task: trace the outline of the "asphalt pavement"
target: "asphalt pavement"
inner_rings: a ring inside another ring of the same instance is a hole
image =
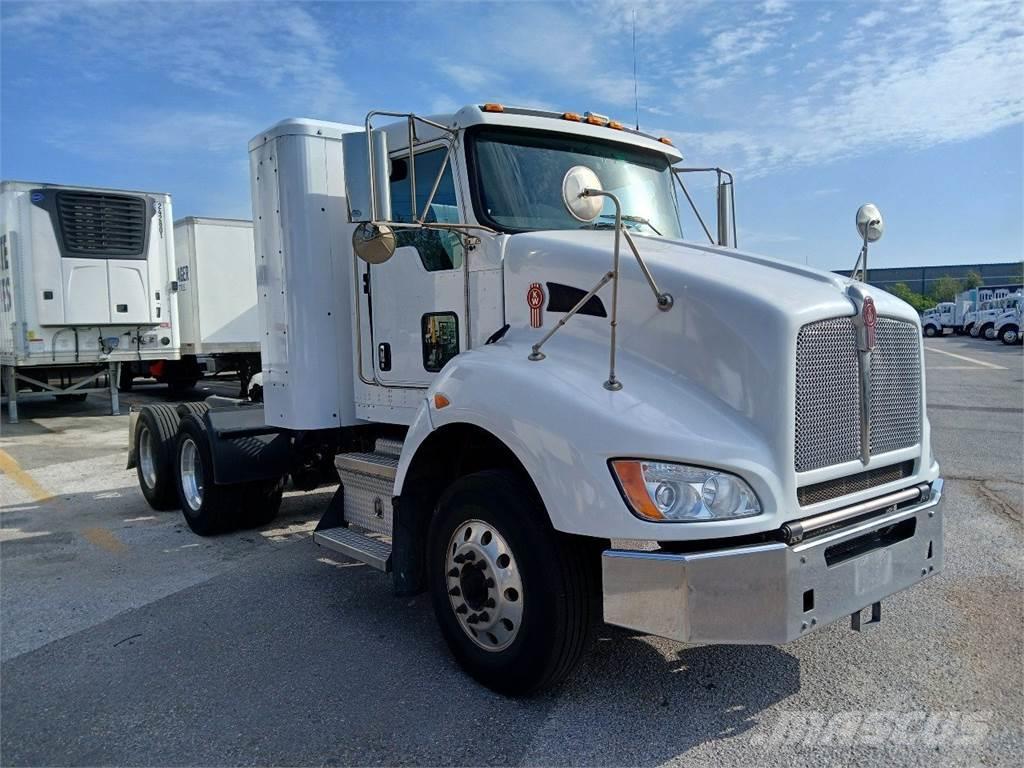
[[[25,403],[20,425],[3,425],[0,448],[0,765],[785,765],[869,762],[874,765],[1018,765],[1024,749],[1024,612],[1022,606],[1024,477],[1024,358],[1020,348],[956,337],[926,340],[927,386],[933,445],[947,480],[945,572],[884,602],[882,624],[859,634],[841,622],[782,647],[692,646],[611,629],[603,630],[575,676],[556,690],[523,701],[499,697],[465,677],[451,658],[435,626],[427,596],[395,598],[380,573],[314,546],[309,535],[331,492],[287,493],[279,519],[264,528],[204,539],[191,535],[178,513],[150,511],[125,464],[127,416],[105,416],[105,400],[92,395],[85,404]],[[166,397],[155,387],[126,395],[125,406]]]

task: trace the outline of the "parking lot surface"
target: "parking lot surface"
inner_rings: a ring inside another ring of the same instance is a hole
[[[552,692],[525,701],[500,698],[463,675],[444,647],[426,596],[396,599],[381,574],[314,545],[309,535],[332,492],[287,493],[279,518],[271,526],[205,539],[191,535],[178,512],[152,512],[137,487],[134,471],[125,471],[128,416],[108,416],[104,399],[92,395],[85,404],[24,403],[19,425],[4,424],[0,440],[0,762],[5,765],[325,765],[820,765],[840,762],[879,765],[1019,764],[1024,747],[1024,616],[1022,612],[1024,377],[1021,349],[957,336],[926,340],[927,390],[933,445],[947,480],[945,572],[885,602],[881,626],[859,634],[840,622],[783,647],[690,646],[610,629],[603,629],[575,677]],[[160,387],[141,388],[123,397],[122,406],[165,399]],[[207,385],[231,395],[233,384]]]

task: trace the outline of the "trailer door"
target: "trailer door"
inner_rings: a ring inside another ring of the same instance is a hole
[[[429,229],[398,229],[398,249],[389,261],[369,268],[369,288],[375,377],[380,383],[389,386],[427,386],[449,360],[466,348],[465,252],[459,237],[449,232]],[[420,151],[415,158],[416,209],[422,211],[447,154],[446,146]],[[393,218],[397,221],[412,221],[412,208],[407,157],[392,157],[391,193]],[[426,220],[453,223],[460,221],[452,169],[448,162]]]

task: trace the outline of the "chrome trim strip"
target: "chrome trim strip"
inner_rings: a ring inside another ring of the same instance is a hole
[[[806,536],[816,530],[904,502],[919,499],[928,500],[930,492],[929,484],[919,484],[908,488],[847,507],[813,517],[784,524],[780,529],[787,544],[794,544],[799,542]]]

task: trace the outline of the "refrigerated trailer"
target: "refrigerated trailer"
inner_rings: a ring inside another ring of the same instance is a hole
[[[908,304],[864,282],[736,249],[731,175],[718,168],[717,224],[700,219],[707,241],[683,239],[678,216],[691,172],[672,143],[593,113],[553,112],[485,104],[430,118],[408,113],[370,113],[361,127],[300,119],[281,121],[249,144],[255,234],[264,403],[211,397],[205,404],[147,406],[131,416],[129,461],[151,506],[182,509],[187,524],[200,536],[268,521],[277,513],[286,477],[298,488],[339,483],[312,539],[389,574],[398,595],[429,591],[440,630],[459,664],[484,684],[511,695],[537,690],[566,677],[580,658],[594,620],[694,643],[780,644],[799,638],[846,616],[855,630],[881,619],[881,600],[942,571],[942,480],[929,442],[920,319]],[[864,277],[869,245],[882,234],[881,214],[868,204],[857,213]]]
[[[173,258],[171,198],[168,194],[4,180],[0,186],[0,379],[11,422],[17,422],[17,401],[47,397],[82,399],[90,392],[109,392],[112,413],[118,413],[117,383],[120,365],[126,361],[159,360],[178,347],[178,329],[168,291],[173,277]]]
[[[176,306],[180,345],[168,359],[156,361],[134,361],[122,365],[121,389],[129,389],[135,377],[154,378],[177,390],[191,389],[205,373],[237,372],[242,392],[246,392],[250,376],[260,369],[259,327],[256,297],[256,271],[252,221],[198,217],[187,217],[174,222],[174,274],[169,293]]]

